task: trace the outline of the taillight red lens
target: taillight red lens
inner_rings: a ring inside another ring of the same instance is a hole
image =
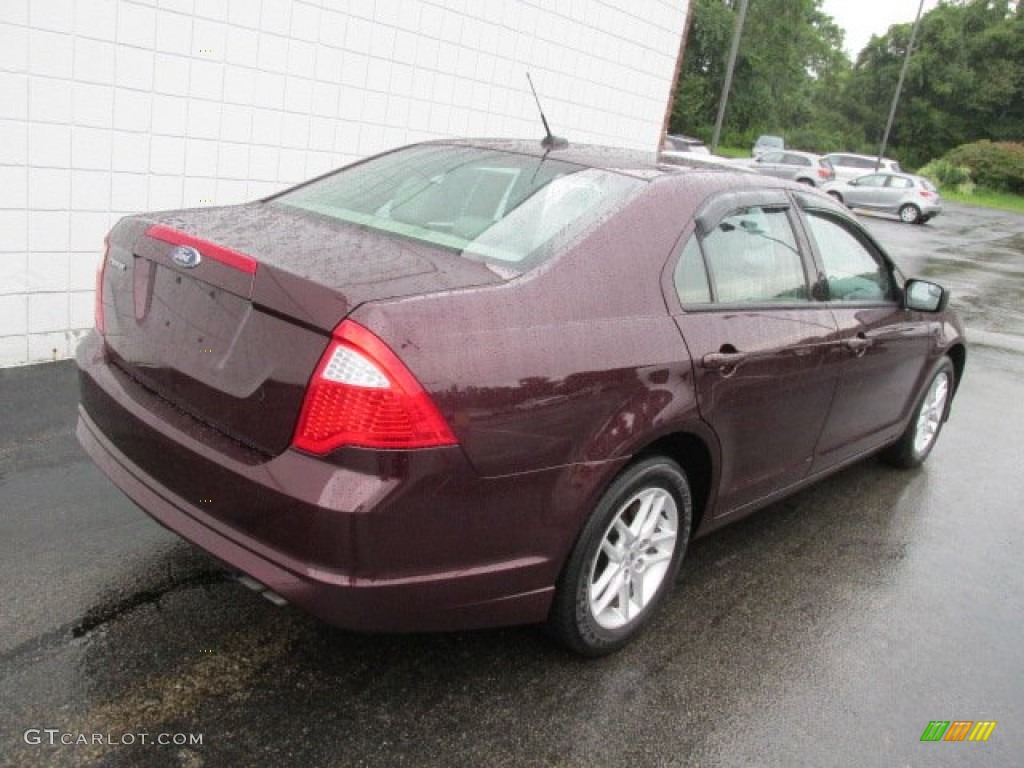
[[[421,448],[456,444],[455,439],[444,419],[429,396],[401,360],[374,334],[351,320],[345,320],[336,329],[308,386],[293,441],[293,447],[321,455],[344,445],[374,448]]]
[[[255,259],[248,255],[197,237],[164,225],[155,224],[150,226],[145,233],[148,237],[162,241],[172,245],[185,245],[193,247],[200,251],[204,256],[250,275],[256,273],[258,264]]]
[[[924,198],[929,198],[933,197],[934,193],[931,192],[926,190],[919,190],[920,196]]]
[[[109,239],[105,239],[103,256],[97,269],[96,278],[95,301],[95,324],[97,331],[101,334],[105,334],[105,324],[103,302],[103,290],[105,271],[109,253]]]

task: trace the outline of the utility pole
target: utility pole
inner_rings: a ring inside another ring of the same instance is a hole
[[[717,149],[732,81],[735,62],[738,53],[738,49],[748,5],[748,0],[740,0],[740,7],[732,41],[723,88],[721,93],[719,106],[711,144],[711,152],[714,153]]]
[[[919,6],[899,77],[878,155],[875,168],[876,172],[881,166],[881,162],[886,150],[900,95],[918,31],[923,8],[924,0],[920,0]]]

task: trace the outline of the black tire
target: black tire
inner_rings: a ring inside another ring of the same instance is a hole
[[[583,655],[597,657],[616,651],[628,643],[652,616],[675,582],[689,539],[692,516],[692,500],[686,476],[677,463],[665,457],[655,456],[628,466],[608,487],[585,525],[560,577],[548,621],[548,629],[566,646]],[[621,559],[614,559],[608,549],[621,551]],[[639,526],[635,533],[629,529],[632,524]],[[644,519],[652,521],[649,525],[640,525]]]
[[[798,181],[796,182],[803,184],[813,187],[817,186],[816,185],[815,181],[809,178],[802,177],[795,180]]]
[[[919,208],[915,205],[908,203],[900,207],[898,213],[899,217],[904,223],[915,224],[920,222],[922,214]]]
[[[947,418],[956,384],[954,367],[949,358],[943,358],[933,371],[916,403],[913,413],[905,431],[897,441],[885,449],[880,455],[885,462],[895,467],[908,469],[920,466],[928,456],[936,443],[943,424]],[[941,402],[936,402],[937,389],[942,390]]]

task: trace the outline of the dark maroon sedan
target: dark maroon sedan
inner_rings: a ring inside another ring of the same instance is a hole
[[[839,204],[801,185],[714,169],[659,166],[647,155],[592,147],[545,148],[524,142],[450,142],[416,145],[372,158],[259,202],[233,207],[156,213],[125,218],[111,231],[99,278],[96,329],[78,349],[82,393],[78,439],[104,472],[149,515],[282,597],[339,626],[370,631],[440,630],[545,621],[573,649],[596,656],[624,645],[648,619],[675,579],[688,541],[876,451],[900,467],[922,463],[934,445],[966,363],[963,331],[939,285],[902,278],[889,259]]]

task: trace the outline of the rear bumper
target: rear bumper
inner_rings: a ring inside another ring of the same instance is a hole
[[[154,396],[115,370],[105,360],[94,333],[78,349],[82,394],[77,436],[87,453],[112,482],[156,521],[305,610],[333,624],[359,631],[436,631],[537,622],[547,616],[559,567],[576,533],[570,524],[556,525],[547,513],[560,473],[555,471],[491,480],[479,478],[457,448],[412,452],[356,452],[344,462],[332,463],[291,450],[257,463],[224,454],[200,425],[186,429],[190,416],[161,412]]]

